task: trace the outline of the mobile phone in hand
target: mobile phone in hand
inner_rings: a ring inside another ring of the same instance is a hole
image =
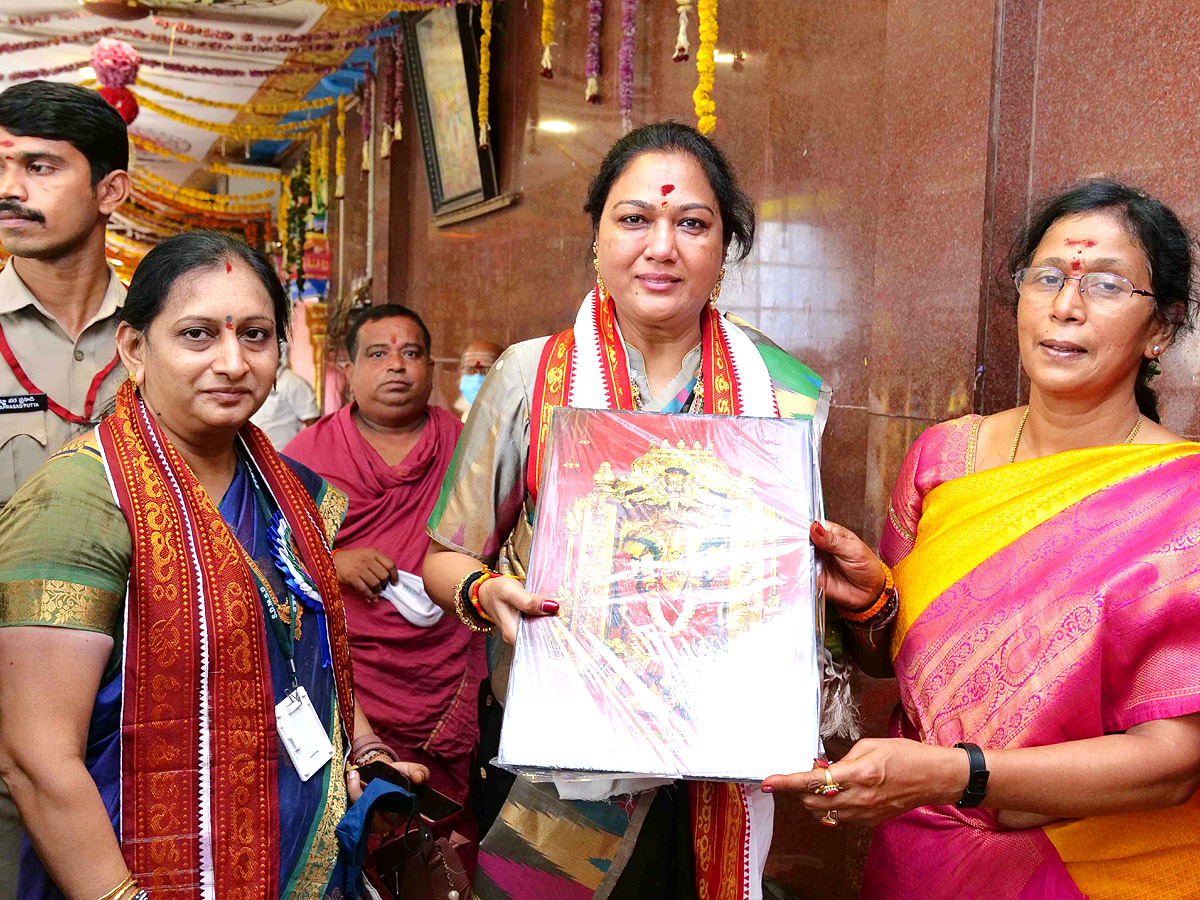
[[[419,815],[428,823],[434,824],[454,816],[462,811],[463,806],[426,785],[416,785],[405,775],[383,761],[373,761],[356,769],[364,786],[374,779],[379,778],[399,786],[416,795]]]

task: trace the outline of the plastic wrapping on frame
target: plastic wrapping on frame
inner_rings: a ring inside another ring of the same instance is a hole
[[[511,669],[497,764],[532,778],[569,782],[630,776],[747,781],[806,768],[818,753],[823,635],[810,523],[823,515],[819,468],[820,420],[613,412],[562,408],[554,410],[539,498],[526,588],[560,603],[558,616],[522,619]]]

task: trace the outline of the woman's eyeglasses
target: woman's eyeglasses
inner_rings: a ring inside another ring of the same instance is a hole
[[[1128,301],[1134,294],[1154,298],[1153,293],[1135,288],[1132,282],[1116,274],[1100,272],[1090,272],[1080,276],[1069,276],[1057,269],[1050,267],[1035,266],[1018,270],[1013,276],[1015,286],[1021,295],[1038,300],[1051,300],[1062,291],[1069,280],[1078,280],[1080,293],[1092,303],[1114,303]]]

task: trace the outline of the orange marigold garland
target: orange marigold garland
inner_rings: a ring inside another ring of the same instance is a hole
[[[717,10],[717,0],[698,0],[698,10],[700,45],[697,55],[698,84],[693,93],[694,108],[698,118],[697,129],[701,134],[710,134],[716,126],[715,104],[711,97],[714,82],[715,70],[714,53],[718,35]]]
[[[489,145],[490,130],[489,113],[490,73],[490,46],[492,34],[492,20],[493,8],[491,0],[483,0],[480,11],[481,34],[479,52],[479,78],[477,112],[479,135],[479,147],[486,150]]]
[[[541,77],[553,78],[553,64],[551,47],[554,42],[555,24],[555,0],[543,0],[541,39],[544,50],[541,62]]]

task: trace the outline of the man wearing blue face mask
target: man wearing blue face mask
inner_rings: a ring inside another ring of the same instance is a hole
[[[504,348],[493,342],[485,340],[477,340],[471,342],[463,352],[460,363],[459,397],[454,401],[454,409],[465,423],[471,407],[487,373]]]

